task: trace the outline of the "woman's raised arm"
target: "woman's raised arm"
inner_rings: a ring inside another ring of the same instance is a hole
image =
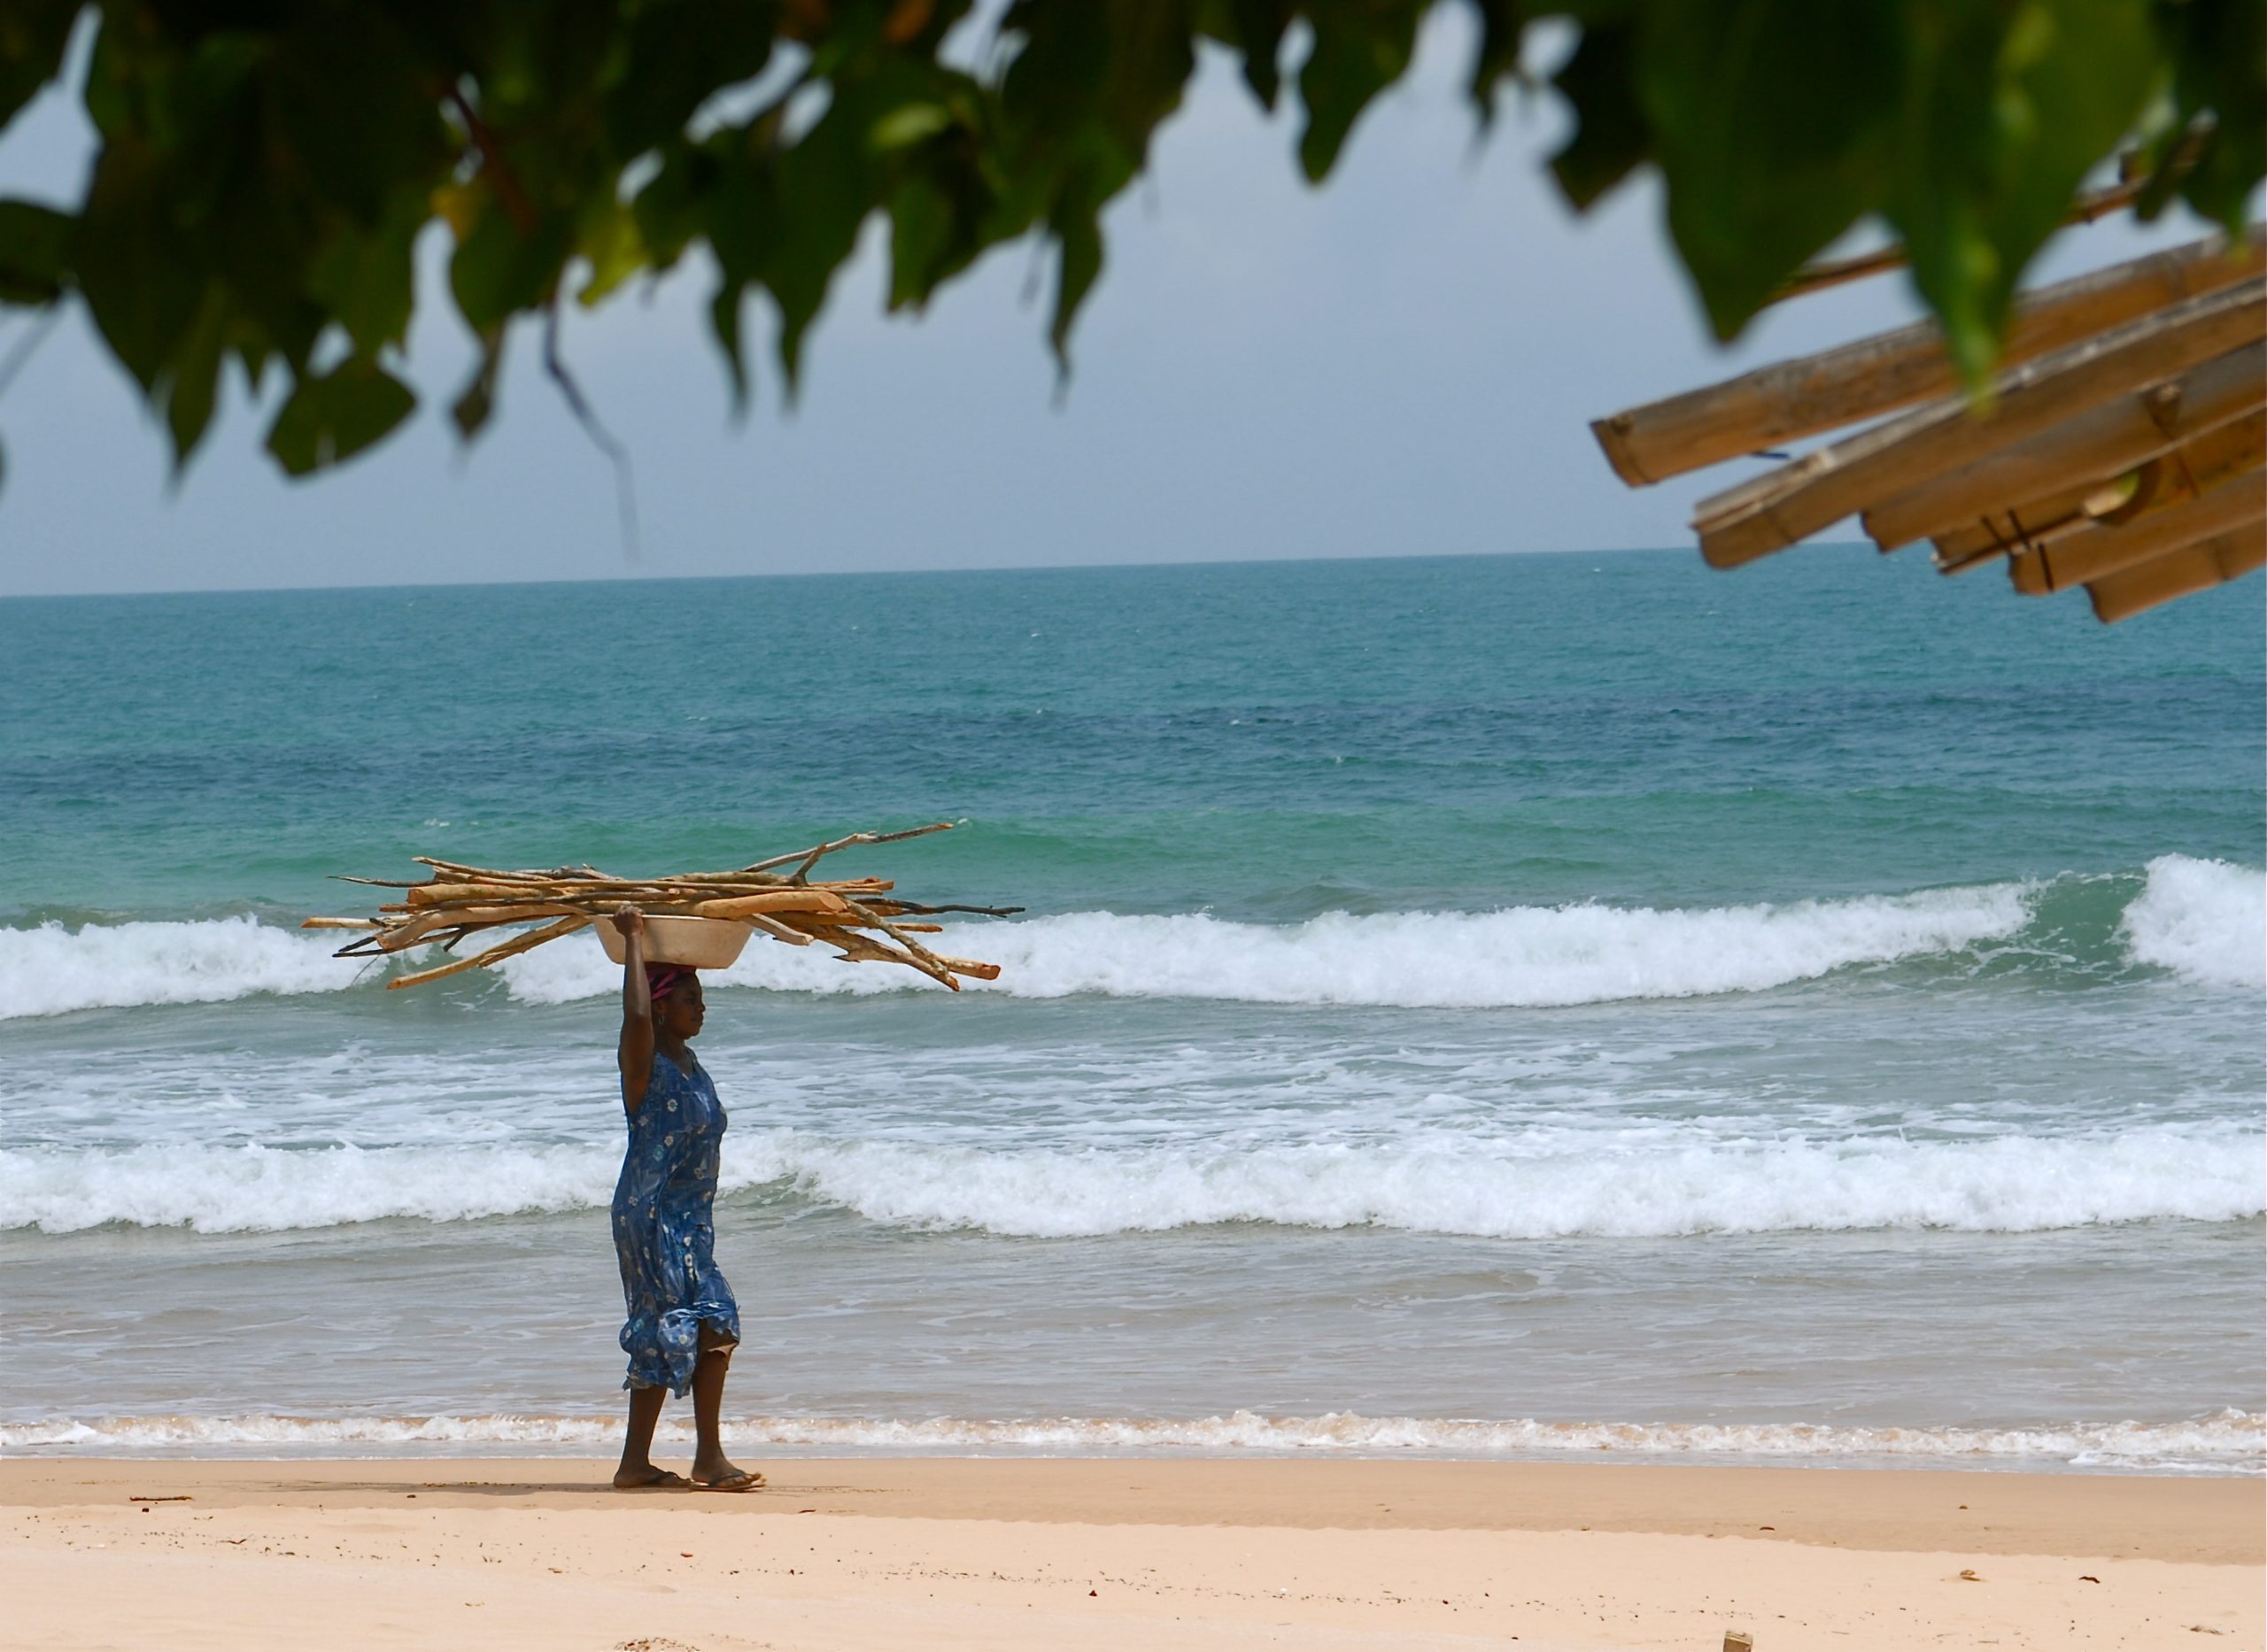
[[[625,1111],[636,1115],[650,1081],[654,1047],[654,1033],[643,950],[645,917],[634,906],[623,904],[610,919],[626,942],[623,987],[623,1020],[617,1050]]]

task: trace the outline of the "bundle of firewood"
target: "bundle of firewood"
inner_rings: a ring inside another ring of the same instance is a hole
[[[471,934],[501,927],[539,923],[473,955],[389,981],[389,989],[406,987],[494,963],[611,918],[625,903],[651,916],[690,917],[741,922],[788,945],[830,944],[845,961],[886,961],[909,966],[957,991],[960,975],[994,980],[998,965],[936,954],[914,937],[940,932],[941,926],[919,920],[948,913],[1007,917],[1023,908],[919,904],[894,895],[894,881],[873,877],[815,881],[809,875],[823,857],[845,848],[891,842],[951,829],[941,822],[893,833],[859,833],[729,871],[685,873],[653,878],[617,877],[586,864],[544,870],[499,870],[415,856],[432,874],[422,882],[351,876],[341,881],[403,891],[402,899],[383,904],[375,917],[308,917],[302,928],[362,930],[337,956],[381,956],[429,944],[450,951]]]

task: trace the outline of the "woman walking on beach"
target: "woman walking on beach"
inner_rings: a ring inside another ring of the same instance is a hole
[[[706,1010],[698,976],[691,969],[644,961],[644,915],[626,905],[612,919],[627,943],[619,1067],[629,1130],[628,1149],[612,1204],[612,1227],[628,1313],[619,1340],[631,1359],[623,1386],[630,1391],[627,1436],[614,1484],[617,1489],[753,1490],[764,1478],[730,1463],[720,1447],[718,1418],[730,1357],[741,1339],[736,1301],[713,1256],[712,1208],[717,1185],[719,1145],[728,1121],[711,1081],[687,1046],[700,1030]],[[693,1399],[698,1442],[690,1480],[652,1463],[651,1443],[666,1393],[682,1397],[690,1390]]]

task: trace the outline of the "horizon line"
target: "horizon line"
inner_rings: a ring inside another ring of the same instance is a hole
[[[412,591],[508,590],[538,587],[664,583],[727,583],[741,581],[946,577],[978,574],[1061,574],[1391,562],[1480,561],[1541,557],[1698,554],[1692,546],[1626,546],[1612,548],[1541,548],[1527,550],[1228,558],[1192,558],[1087,563],[972,564],[948,567],[778,570],[725,574],[632,573],[508,580],[418,581],[396,583],[312,583],[304,585],[163,587],[143,590],[0,593],[0,603],[119,599],[159,597],[244,596]],[[1847,549],[1855,542],[1808,544],[1804,549]]]

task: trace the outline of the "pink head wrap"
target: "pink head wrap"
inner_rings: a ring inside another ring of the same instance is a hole
[[[691,969],[681,965],[648,963],[646,967],[647,984],[651,1000],[657,1001],[665,996],[684,980],[692,977],[695,972]]]

